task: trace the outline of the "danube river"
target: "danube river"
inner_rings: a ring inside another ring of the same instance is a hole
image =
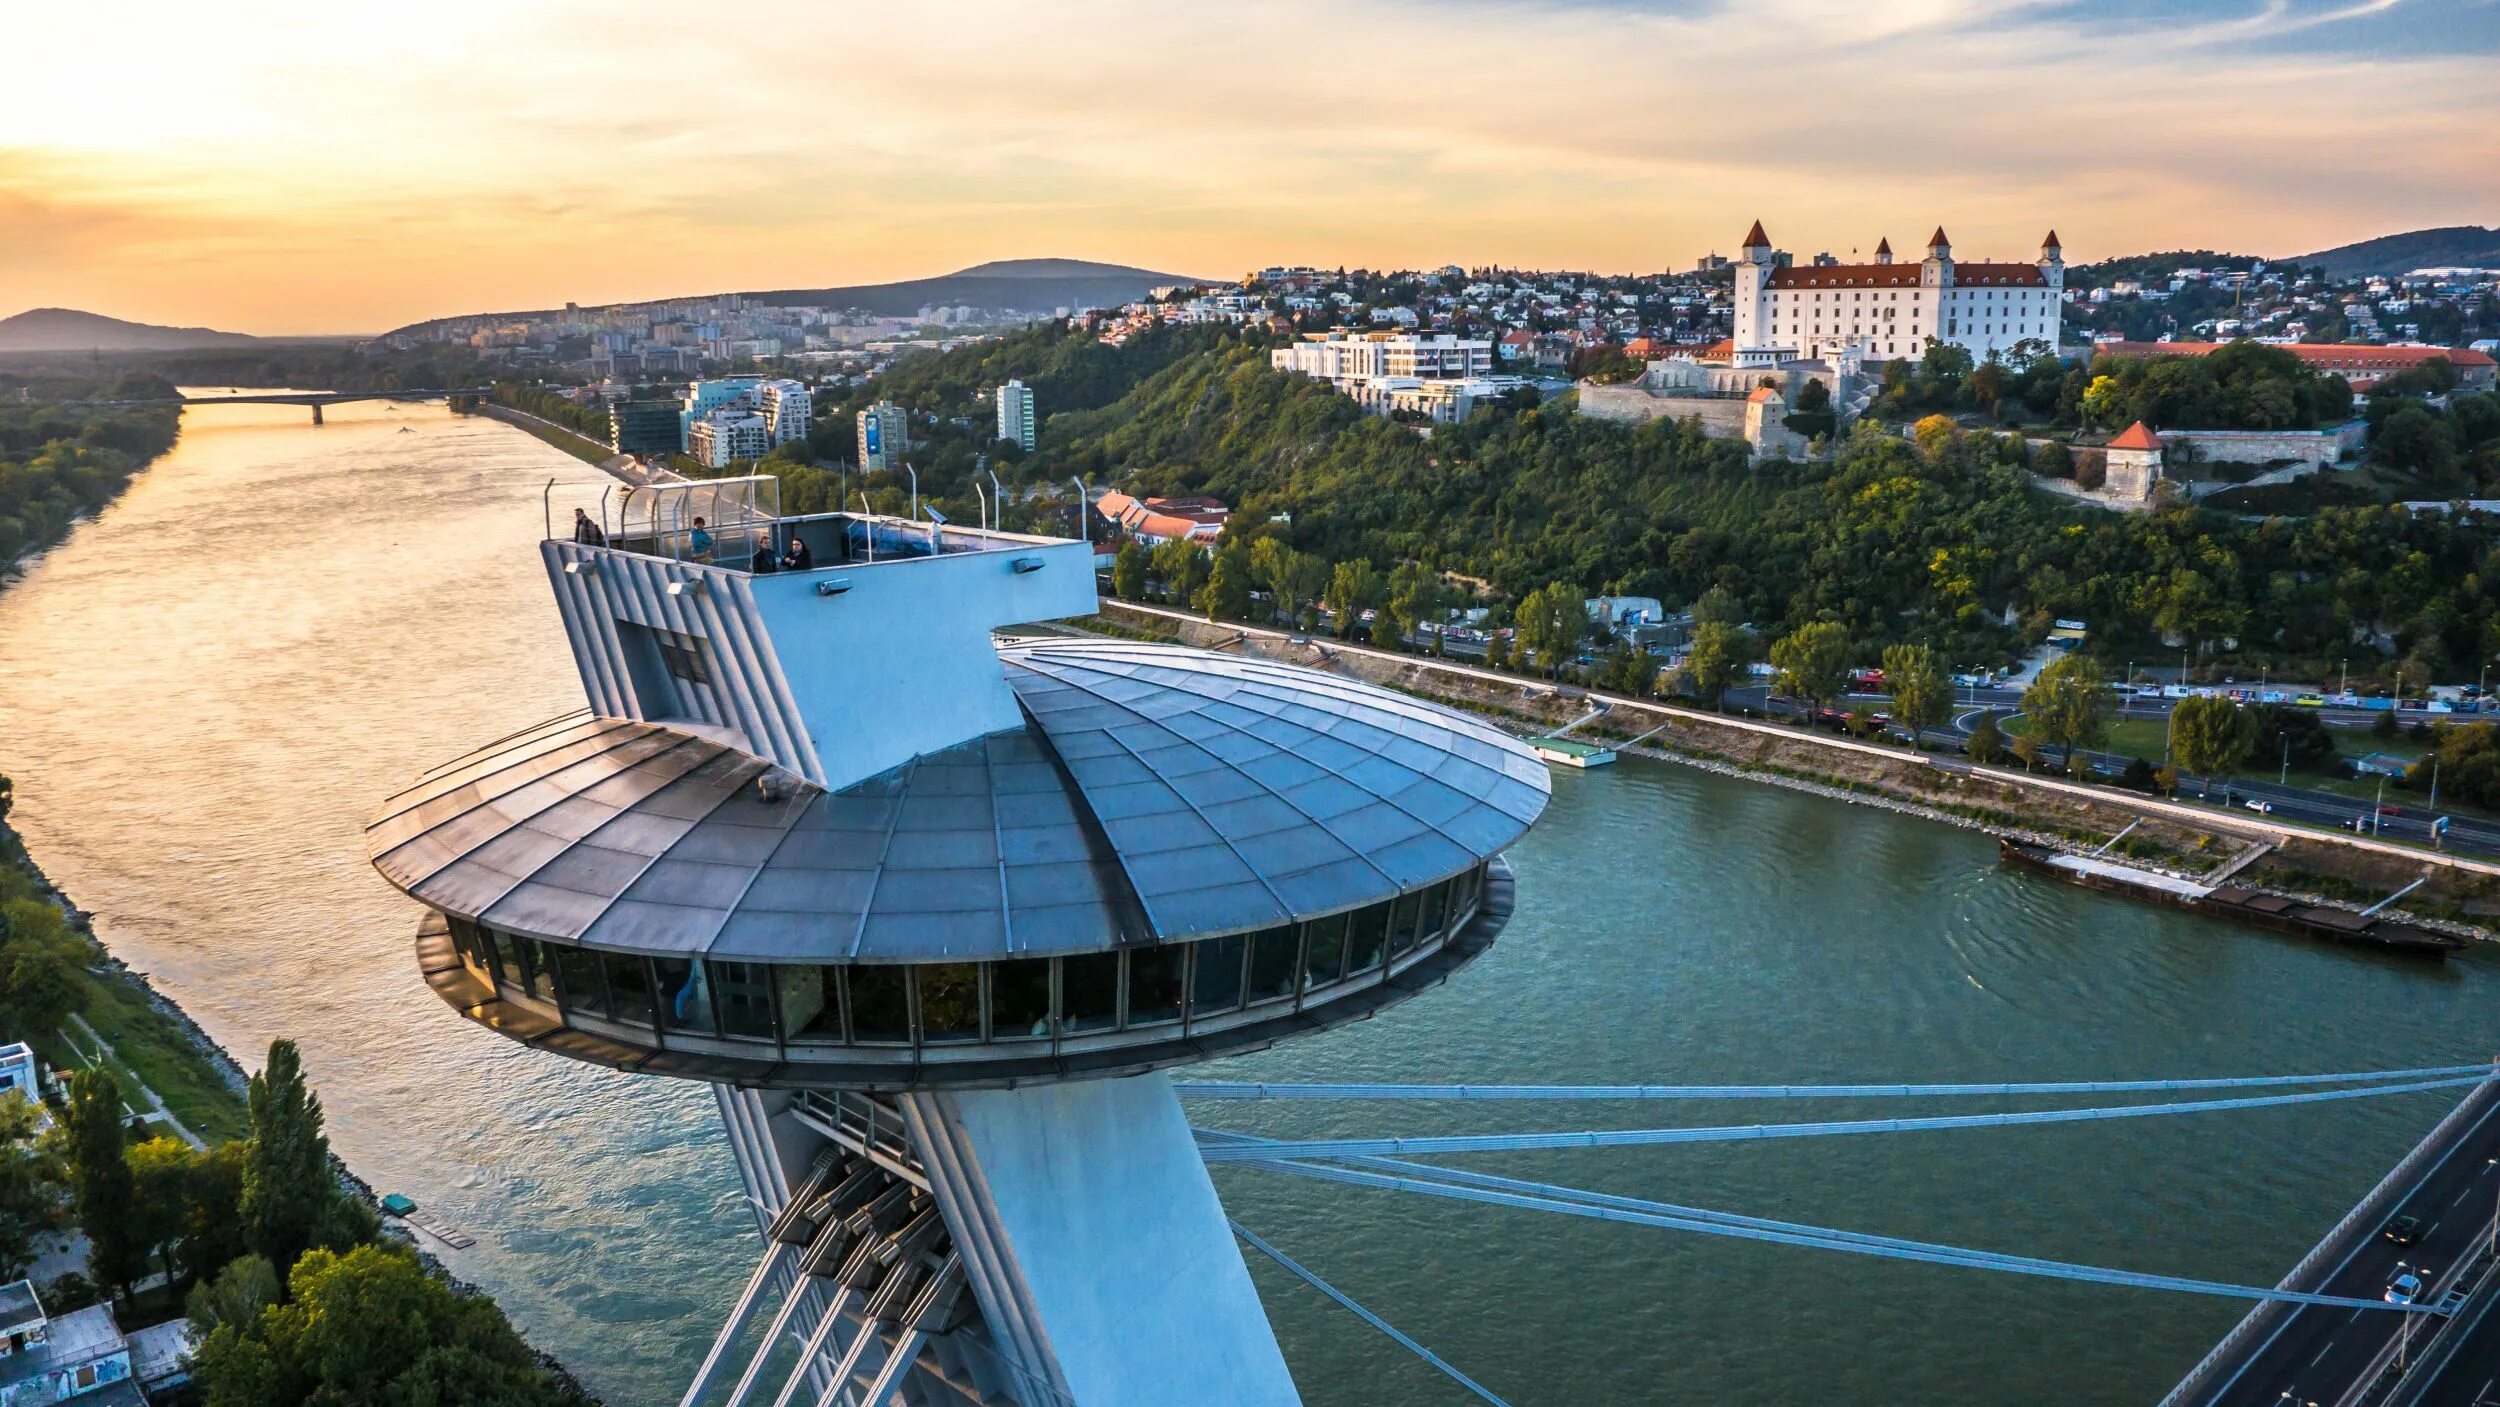
[[[594,471],[506,426],[425,407],[350,406],[316,430],[299,409],[189,411],[180,445],[0,598],[0,770],[18,779],[18,819],[40,861],[97,917],[104,937],[250,1064],[275,1035],[301,1041],[343,1157],[380,1189],[408,1193],[479,1237],[447,1260],[618,1407],[671,1403],[753,1254],[708,1095],[525,1052],[445,1011],[412,967],[413,908],[371,874],[359,834],[370,809],[425,767],[580,701],[533,549],[549,478],[559,521],[608,486]],[[1592,774],[1560,774],[1548,817],[1515,852],[1522,907],[1501,944],[1451,985],[1375,1020],[1221,1068],[1227,1077],[1543,1082],[1810,1082],[2120,1078],[2360,1069],[2474,1060],[2494,1050],[2500,954],[2423,967],[2251,933],[2003,873],[1975,834],[1638,760]],[[1519,1405],[1648,1401],[2141,1404],[2152,1399],[2240,1313],[2240,1305],[1691,1237],[1226,1170],[1218,1182],[1237,1216]],[[1476,1157],[1470,1166],[1692,1204],[2141,1270],[2270,1283],[2436,1118],[2439,1095],[2188,1118],[1864,1138]],[[1458,1402],[1458,1390],[1264,1263],[1253,1266],[1308,1400],[1321,1407]],[[1577,1127],[1832,1117],[1843,1106],[1208,1107],[1207,1122],[1293,1132]]]

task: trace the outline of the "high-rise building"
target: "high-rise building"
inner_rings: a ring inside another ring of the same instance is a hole
[[[775,379],[759,382],[754,391],[767,431],[770,444],[775,447],[806,438],[808,434],[812,409],[812,394],[805,385],[795,380]]]
[[[686,447],[681,433],[680,404],[672,400],[627,400],[612,403],[609,407],[611,449],[616,453],[640,456],[657,456],[682,452]]]
[[[752,408],[755,390],[761,379],[756,377],[733,377],[692,381],[681,396],[679,420],[681,450],[690,450],[694,423],[717,408],[743,403]]]
[[[1288,665],[1167,645],[1060,637],[1001,643],[995,629],[1095,610],[1091,545],[842,513],[780,518],[769,477],[663,484],[636,492],[606,546],[551,539],[539,548],[589,704],[437,769],[384,807],[367,832],[374,865],[426,908],[415,945],[427,982],[463,1017],[551,1056],[710,1084],[762,1244],[759,1263],[722,1270],[742,1290],[683,1400],[931,1407],[1295,1407],[1297,1392],[1166,1069],[1356,1022],[1436,986],[1496,942],[1513,908],[1505,851],[1544,809],[1550,781],[1534,753],[1485,722],[1373,685]],[[813,568],[751,575],[743,566],[806,542]]]
[[[891,402],[879,402],[860,411],[857,418],[859,461],[863,470],[874,472],[900,468],[909,446],[908,416],[902,407]]]
[[[686,453],[709,468],[725,468],[737,461],[754,459],[768,452],[774,444],[766,416],[738,405],[715,408],[692,424]]]
[[[1028,453],[1037,447],[1037,419],[1033,392],[1019,380],[1010,380],[996,390],[996,409],[997,439],[1012,441]]]

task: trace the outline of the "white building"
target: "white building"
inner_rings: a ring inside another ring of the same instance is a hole
[[[908,418],[902,407],[890,402],[879,402],[859,412],[857,419],[859,458],[862,469],[870,472],[889,471],[900,467],[909,445]]]
[[[2061,248],[2054,230],[2044,239],[2037,263],[1956,262],[1944,230],[1937,228],[1920,263],[1895,264],[1888,240],[1879,243],[1872,264],[1783,265],[1757,220],[1748,235],[1735,268],[1734,335],[1736,366],[1768,366],[1850,350],[1871,361],[1920,356],[1930,339],[1962,347],[1977,361],[2033,340],[2055,349],[2059,334],[2064,269]]]
[[[753,459],[767,453],[774,443],[766,416],[753,410],[731,406],[714,409],[693,423],[689,433],[687,453],[709,468],[725,468],[735,461]]]
[[[805,385],[795,380],[776,379],[760,382],[755,389],[756,399],[766,427],[769,443],[775,447],[807,437],[812,411],[812,393]]]
[[[1011,380],[996,390],[996,414],[997,438],[1014,442],[1023,450],[1031,453],[1037,446],[1037,420],[1033,392],[1019,380]]]
[[[1494,376],[1494,343],[1442,334],[1426,335],[1339,331],[1307,335],[1301,340],[1270,353],[1274,367],[1324,380],[1374,414],[1412,413],[1440,424],[1464,420],[1478,400],[1494,397],[1518,384],[1516,378]]]

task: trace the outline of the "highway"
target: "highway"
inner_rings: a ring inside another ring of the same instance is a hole
[[[2449,1281],[2490,1237],[2500,1201],[2500,1081],[2487,1081],[2470,1091],[2460,1117],[2445,1122],[2417,1171],[2332,1245],[2323,1247],[2322,1272],[2312,1272],[2289,1289],[2375,1299],[2402,1273],[2415,1273],[2430,1287],[2426,1303],[2450,1288]],[[2247,1344],[2206,1371],[2196,1389],[2168,1400],[2164,1407],[2343,1407],[2376,1377],[2413,1317],[2408,1357],[2427,1349],[2441,1320],[2389,1311],[2275,1304],[2256,1311]],[[2425,1228],[2413,1245],[2399,1247],[2381,1233],[2396,1216],[2416,1217]]]

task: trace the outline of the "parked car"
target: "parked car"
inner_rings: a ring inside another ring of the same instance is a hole
[[[2409,1272],[2398,1275],[2382,1295],[2386,1302],[2401,1305],[2409,1305],[2415,1302],[2423,1288],[2421,1280],[2414,1274]]]
[[[2382,1230],[2382,1238],[2398,1246],[2411,1246],[2417,1243],[2426,1230],[2426,1225],[2421,1219],[2411,1216],[2399,1216],[2390,1220]]]

